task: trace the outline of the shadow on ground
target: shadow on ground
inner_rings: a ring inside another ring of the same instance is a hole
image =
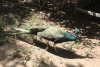
[[[82,59],[83,58],[91,58],[93,57],[88,57],[82,56],[77,54],[73,51],[68,50],[56,47],[56,48],[58,52],[59,53],[56,53],[53,47],[49,45],[48,46],[48,50],[47,51],[55,55],[65,58],[73,59],[78,58]],[[20,38],[22,37],[17,37],[17,38],[30,44],[34,44],[35,42],[35,46],[39,47],[43,49],[46,49],[46,46],[47,44],[41,41],[36,39],[36,38],[33,39],[33,43],[31,40],[31,42],[28,40]],[[32,35],[31,37],[33,37]],[[60,44],[59,43],[59,45],[60,45]]]
[[[60,48],[56,47],[56,48],[58,52],[59,53],[56,53],[53,47],[49,45],[48,46],[48,50],[47,51],[58,56],[65,58],[73,59],[78,58],[82,59],[83,58],[88,58],[90,57],[86,57],[79,55],[77,55],[73,50],[73,52],[69,50],[67,50]],[[48,45],[44,43],[36,40],[34,40],[34,41],[36,45],[37,46],[41,48],[46,49],[46,45]],[[90,58],[92,58],[91,56]]]

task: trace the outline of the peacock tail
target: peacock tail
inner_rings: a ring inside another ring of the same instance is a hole
[[[23,33],[25,33],[36,34],[36,33],[44,30],[48,28],[47,26],[40,26],[30,27],[28,26],[24,28],[20,28],[12,27],[12,29],[19,31]]]

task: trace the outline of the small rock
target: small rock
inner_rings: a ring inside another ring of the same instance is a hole
[[[86,58],[87,61],[89,61],[89,58]]]

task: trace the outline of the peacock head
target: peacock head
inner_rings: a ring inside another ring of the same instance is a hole
[[[76,30],[75,34],[78,34],[80,32],[79,28],[78,30],[76,26],[75,29]]]

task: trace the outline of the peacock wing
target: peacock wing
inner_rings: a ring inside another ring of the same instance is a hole
[[[64,35],[62,31],[60,29],[56,28],[49,28],[47,29],[42,32],[40,32],[36,33],[40,36],[50,39],[56,39],[64,37]]]

